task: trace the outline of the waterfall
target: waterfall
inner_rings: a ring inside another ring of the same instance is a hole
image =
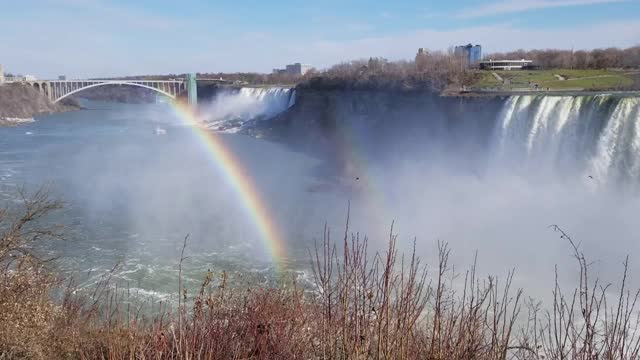
[[[209,127],[217,131],[230,132],[237,132],[249,125],[253,124],[257,121],[266,120],[272,118],[295,104],[295,89],[282,87],[245,87],[238,89],[224,89],[219,92],[209,104],[203,106],[203,112]]]
[[[590,166],[592,172],[600,178],[605,179],[617,178],[622,180],[629,178],[637,179],[640,168],[640,131],[638,123],[640,119],[639,106],[640,101],[636,98],[625,101],[620,101],[612,113],[606,126],[599,137],[595,156],[591,159]]]
[[[522,167],[533,172],[572,170],[584,175],[592,177],[600,182],[619,181],[627,181],[640,182],[640,97],[608,95],[596,96],[515,96],[508,98],[498,119],[493,142],[493,163],[502,166],[506,165]]]

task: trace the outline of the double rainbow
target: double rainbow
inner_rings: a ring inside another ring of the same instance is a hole
[[[234,189],[246,212],[251,218],[262,239],[264,244],[276,266],[278,268],[286,257],[286,251],[281,233],[268,208],[259,193],[251,178],[240,162],[224,143],[219,135],[203,126],[203,122],[198,117],[196,111],[186,104],[174,100],[173,108],[178,117],[190,127],[205,148],[212,162],[224,175],[228,184]]]

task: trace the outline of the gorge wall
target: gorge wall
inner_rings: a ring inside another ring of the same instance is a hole
[[[344,155],[355,148],[366,161],[402,161],[403,157],[419,158],[426,162],[473,173],[505,169],[535,176],[545,173],[591,176],[601,182],[623,182],[640,183],[640,96],[629,94],[607,94],[584,96],[531,95],[492,97],[448,97],[429,92],[334,90],[297,89],[295,105],[270,120],[258,123],[247,132],[277,139],[305,151],[321,153],[332,157],[337,168],[350,168],[349,160]]]
[[[72,110],[80,107],[72,100],[64,101],[55,105],[38,91],[30,86],[19,84],[5,84],[0,87],[0,119],[13,118],[30,118],[38,114],[49,113]]]
[[[403,157],[407,154],[447,152],[456,156],[459,161],[467,162],[462,154],[476,154],[489,145],[493,123],[503,106],[505,98],[479,97],[475,98],[445,97],[433,92],[425,91],[375,90],[321,90],[297,89],[295,105],[269,122],[263,122],[253,130],[258,134],[284,141],[304,151],[328,154],[334,157],[338,166],[346,166],[342,154],[355,146],[361,154],[372,158],[391,160]]]

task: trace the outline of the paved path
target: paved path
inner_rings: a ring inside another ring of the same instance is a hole
[[[573,78],[567,79],[567,81],[578,80],[590,79],[601,78],[612,77],[616,77],[620,75],[600,75],[598,76],[583,77],[577,78]]]
[[[498,81],[503,82],[503,78],[495,72],[492,72],[492,74]]]
[[[554,75],[559,81],[563,81],[567,79],[566,78],[558,74],[554,74]]]

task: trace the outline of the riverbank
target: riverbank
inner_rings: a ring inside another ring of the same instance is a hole
[[[75,110],[80,109],[80,107],[75,101],[70,99],[56,104],[52,103],[48,98],[32,87],[21,84],[6,84],[0,86],[0,126],[18,125],[28,121],[37,115]]]
[[[0,118],[0,126],[17,126],[23,124],[30,123],[36,121],[32,118],[13,118],[7,117],[5,118]]]

